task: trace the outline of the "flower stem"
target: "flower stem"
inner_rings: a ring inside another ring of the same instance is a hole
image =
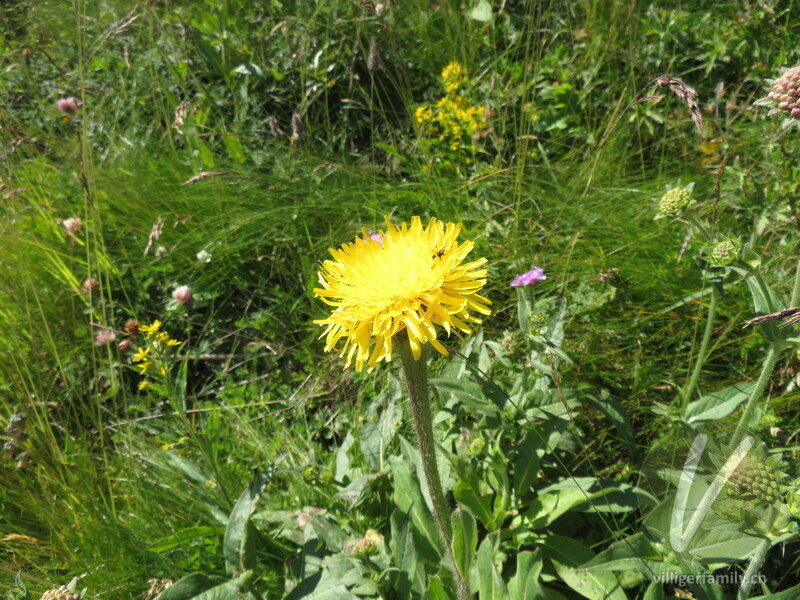
[[[737,596],[737,600],[746,600],[749,596],[750,591],[757,578],[759,569],[763,566],[768,551],[771,545],[769,539],[765,537],[756,548],[746,569],[743,575],[741,584]]]
[[[717,305],[719,294],[717,287],[712,284],[711,293],[711,301],[708,311],[706,324],[700,348],[697,356],[692,374],[688,383],[682,394],[682,408],[685,409],[696,389],[699,378],[706,359],[711,336],[713,329],[713,325],[717,310]]]
[[[407,335],[398,336],[398,345],[407,383],[411,410],[424,474],[433,506],[433,516],[443,545],[453,564],[453,570],[459,600],[468,600],[470,596],[467,586],[456,564],[452,546],[452,528],[449,517],[449,511],[443,490],[436,460],[432,423],[432,414],[428,392],[427,367],[424,357],[415,361]]]
[[[731,446],[736,446],[743,438],[746,432],[744,427],[758,425],[752,422],[755,410],[763,394],[770,379],[772,373],[780,357],[782,347],[778,344],[773,343],[770,347],[764,362],[761,372],[742,413],[732,438]]]

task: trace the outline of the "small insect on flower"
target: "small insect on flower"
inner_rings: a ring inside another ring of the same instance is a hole
[[[435,253],[432,257],[433,258],[439,258],[443,257],[445,253],[445,249],[441,249]]]

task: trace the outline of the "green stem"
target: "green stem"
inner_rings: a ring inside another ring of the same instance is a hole
[[[732,438],[731,447],[735,447],[744,437],[747,426],[753,426],[752,420],[758,403],[762,396],[770,379],[772,373],[780,357],[782,347],[778,344],[772,344],[766,356],[762,370],[742,413]]]
[[[711,242],[713,238],[709,234],[704,226],[697,217],[692,211],[688,211],[685,215],[688,220],[699,230],[707,243]]]
[[[453,570],[459,600],[466,600],[470,598],[468,589],[455,561],[452,545],[452,528],[449,517],[449,511],[442,486],[436,459],[432,422],[432,417],[427,380],[427,366],[423,356],[419,361],[414,359],[409,340],[406,334],[401,334],[398,338],[398,345],[407,383],[411,410],[424,474],[433,506],[433,516],[443,545],[453,564]]]
[[[737,596],[737,600],[746,600],[749,596],[750,591],[766,558],[767,553],[771,545],[769,539],[765,538],[756,548],[746,569],[743,575],[742,581]]]
[[[692,374],[688,383],[682,394],[682,408],[685,409],[696,389],[699,378],[706,359],[716,314],[719,292],[716,286],[712,284],[711,297],[711,301],[708,311],[706,324],[700,348],[697,356]]]

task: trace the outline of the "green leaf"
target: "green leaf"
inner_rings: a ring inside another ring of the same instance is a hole
[[[450,600],[450,599],[445,590],[444,585],[441,579],[438,575],[434,575],[430,580],[427,588],[423,596],[423,600]]]
[[[586,399],[605,415],[608,420],[614,425],[621,440],[631,454],[635,454],[636,447],[633,429],[627,414],[621,403],[603,388],[599,399],[590,395],[586,395]]]
[[[371,406],[367,418],[360,431],[360,445],[362,453],[368,465],[374,469],[380,469],[388,447],[394,438],[398,425],[402,420],[402,410],[399,404],[393,400],[389,400],[386,406],[375,404]]]
[[[181,579],[157,596],[157,600],[235,600],[242,586],[246,584],[252,576],[252,572],[249,571],[236,578],[228,581],[218,577],[211,577],[202,573],[193,573]]]
[[[415,528],[428,543],[431,548],[439,549],[438,533],[426,505],[418,484],[414,479],[407,463],[400,457],[395,455],[388,458],[389,465],[393,475],[394,485],[394,502],[403,513],[410,513],[412,522]]]
[[[263,72],[261,68],[253,63],[244,63],[234,68],[231,72],[234,73],[246,75],[252,75],[258,77],[263,77]]]
[[[737,268],[731,268],[744,277],[752,298],[756,315],[767,315],[784,309],[785,305],[776,292],[764,282],[760,275],[756,274]],[[761,324],[760,325],[765,336],[771,343],[782,341],[788,335],[788,331],[781,331],[773,321],[769,321]]]
[[[148,549],[153,552],[162,552],[186,545],[189,542],[196,539],[215,536],[224,533],[224,528],[220,527],[204,526],[197,526],[183,529],[176,532],[153,543]]]
[[[688,404],[683,415],[685,422],[689,424],[697,423],[724,418],[730,414],[742,403],[747,400],[756,382],[746,382],[728,387],[722,390],[716,391]]]
[[[637,533],[625,539],[616,542],[588,562],[583,565],[577,570],[595,572],[636,570],[652,579],[658,575],[674,571],[674,567],[664,562],[644,533]]]
[[[195,141],[197,145],[199,154],[201,161],[206,168],[210,169],[214,169],[216,164],[214,158],[213,154],[206,143],[201,140],[200,138],[196,138]]]
[[[453,512],[451,520],[453,528],[453,548],[456,564],[463,578],[468,581],[471,562],[477,548],[477,541],[478,537],[477,526],[475,520],[471,514],[461,509],[457,509]]]
[[[664,593],[663,588],[664,586],[662,582],[658,581],[650,584],[645,593],[642,600],[664,600]]]
[[[271,479],[275,471],[274,464],[258,474],[239,497],[230,515],[223,539],[223,552],[228,572],[250,568],[254,560],[254,550],[248,540],[252,540],[253,531],[250,519],[266,485]]]
[[[547,600],[548,596],[539,583],[539,578],[543,565],[540,548],[533,552],[524,551],[517,554],[517,563],[515,575],[509,580],[508,587],[509,596],[510,600]]]
[[[430,381],[437,388],[447,392],[480,415],[492,418],[499,418],[499,412],[494,404],[488,400],[481,386],[476,383],[464,379],[450,378],[437,378]]]
[[[763,596],[754,597],[749,600],[795,600],[800,597],[800,583],[792,588],[779,592]]]
[[[395,568],[388,571],[387,576],[391,588],[397,596],[398,600],[410,600],[412,587],[416,582],[418,591],[423,589],[424,580],[418,576],[418,566],[417,555],[413,537],[411,523],[402,513],[395,511],[391,517],[391,530],[392,536],[389,543],[392,558],[391,563]]]
[[[522,441],[517,447],[514,471],[514,491],[518,498],[530,489],[538,474],[542,457],[554,450],[565,426],[565,421],[558,419],[551,419],[539,424],[535,424],[525,435]]]
[[[399,159],[404,163],[408,163],[409,159],[408,155],[404,153],[398,149],[394,146],[386,144],[380,143],[374,143],[373,145],[374,147],[384,151],[393,156]]]
[[[509,593],[495,564],[495,557],[497,553],[497,546],[499,542],[499,533],[495,532],[484,539],[477,554],[477,567],[479,590],[479,600],[504,600],[509,598]]]
[[[221,136],[222,138],[229,156],[237,163],[243,163],[245,159],[244,149],[238,136],[229,134]]]
[[[457,457],[450,457],[459,477],[453,490],[456,501],[480,521],[490,532],[496,528],[492,511],[491,497],[481,490],[479,478],[472,467],[466,462]]]
[[[578,541],[559,535],[550,535],[545,540],[542,552],[553,564],[558,574],[568,586],[590,600],[628,600],[625,593],[616,577],[611,573],[604,572],[596,573],[576,570],[578,566],[591,560],[594,556],[591,550]]]
[[[473,8],[466,13],[468,17],[477,21],[484,22],[490,22],[493,18],[491,3],[487,0],[479,0]]]

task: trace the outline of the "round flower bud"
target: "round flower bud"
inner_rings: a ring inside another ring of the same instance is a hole
[[[126,339],[121,341],[118,343],[118,350],[121,352],[125,352],[129,350],[132,346],[132,342],[130,339]]]
[[[58,99],[57,106],[58,110],[64,113],[69,114],[76,112],[78,109],[78,105],[75,97],[66,97],[68,98]]]
[[[738,258],[739,252],[741,245],[737,240],[727,239],[720,242],[713,247],[709,256],[710,261],[713,265],[724,266],[731,264]]]
[[[800,88],[800,66],[796,66],[788,70],[773,83],[772,89],[767,97],[771,100],[777,103],[777,109],[789,112],[793,118],[800,116],[800,99],[798,99],[798,88]]]
[[[486,443],[483,437],[476,437],[470,441],[467,451],[469,455],[476,456],[480,455],[483,451]]]
[[[62,225],[68,235],[74,236],[80,231],[82,227],[82,223],[80,218],[76,217],[72,217],[62,221]]]
[[[659,213],[665,216],[677,216],[691,203],[691,192],[689,187],[676,187],[667,191],[661,198],[658,205]]]
[[[383,536],[373,529],[369,529],[365,534],[365,536],[356,542],[353,548],[353,555],[360,556],[368,556],[376,554],[379,552],[378,546],[383,538]]]
[[[96,292],[99,288],[99,282],[95,278],[91,277],[86,277],[82,283],[81,290],[82,294],[88,295],[93,292]]]
[[[173,297],[179,305],[184,306],[188,308],[192,305],[194,300],[192,292],[189,286],[183,285],[174,290],[172,295]]]
[[[114,331],[109,329],[103,329],[96,334],[95,339],[95,345],[108,345],[116,339],[116,335]]]
[[[134,319],[128,319],[124,325],[124,329],[125,333],[131,337],[136,337],[139,335],[141,326],[142,324],[138,321]]]

